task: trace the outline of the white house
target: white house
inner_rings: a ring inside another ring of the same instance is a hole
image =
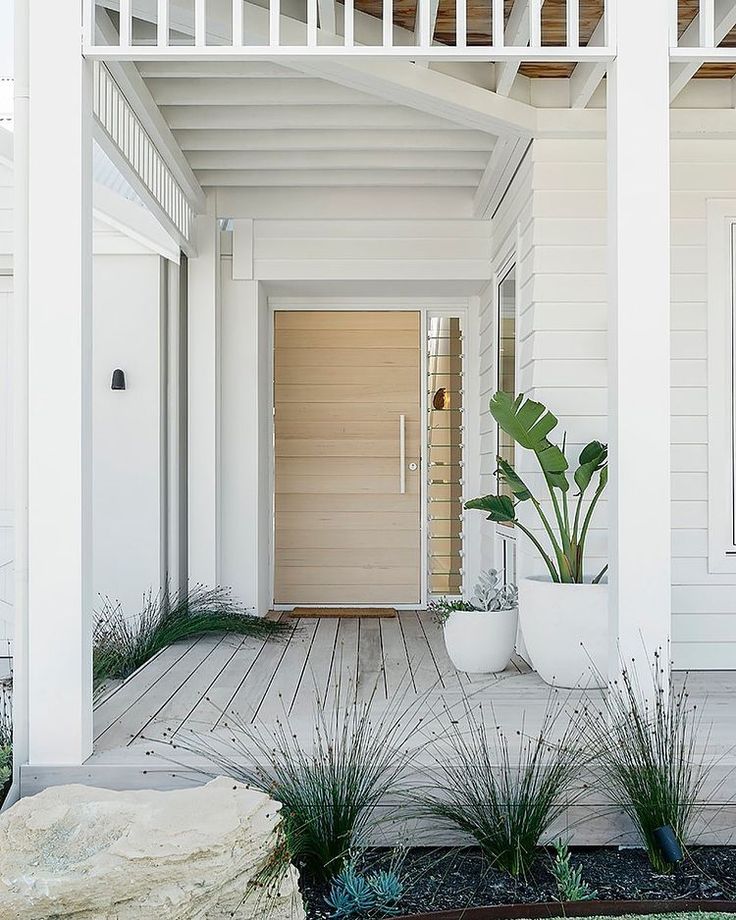
[[[81,6],[30,1],[16,4],[13,193],[4,153],[0,221],[13,202],[13,258],[0,254],[2,330],[15,313],[14,364],[14,502],[9,499],[9,461],[0,474],[0,506],[15,509],[15,675],[17,759],[27,775],[86,762],[92,753],[91,620],[95,591],[134,600],[167,579],[228,585],[258,613],[301,605],[425,607],[434,594],[467,593],[479,572],[493,565],[519,578],[540,565],[514,531],[462,510],[462,499],[494,491],[498,430],[486,406],[497,388],[527,393],[557,413],[571,454],[593,437],[610,443],[611,481],[590,536],[591,567],[609,561],[609,660],[669,648],[674,668],[710,672],[736,670],[736,523],[734,433],[734,225],[736,221],[736,4],[730,0],[464,0],[393,5],[392,0],[193,0],[87,0]],[[93,140],[125,184],[127,196],[94,183]],[[450,393],[449,442],[436,439],[431,399],[443,385]],[[109,390],[115,368],[126,373],[126,391]],[[0,420],[9,425],[10,402],[2,396]]]

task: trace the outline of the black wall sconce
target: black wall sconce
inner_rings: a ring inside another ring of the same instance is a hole
[[[124,371],[118,368],[113,371],[111,383],[111,390],[126,390],[126,383]]]

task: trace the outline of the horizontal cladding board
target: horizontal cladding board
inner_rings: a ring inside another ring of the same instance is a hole
[[[407,580],[407,567],[403,565],[391,566],[383,566],[375,564],[368,564],[357,566],[327,566],[323,564],[315,566],[283,566],[276,564],[276,581],[282,589],[290,585],[312,585],[316,586],[329,585],[370,585],[376,581],[385,587],[391,585],[405,585]],[[370,550],[365,553],[370,559]]]
[[[672,647],[673,664],[676,669],[687,670],[736,670],[736,642],[732,643],[718,642],[673,642]]]
[[[416,536],[418,523],[416,511],[412,512],[377,513],[366,512],[359,514],[351,512],[281,512],[276,515],[276,531],[287,531],[292,529],[301,531],[332,529],[337,531],[344,530],[383,531],[409,531]]]
[[[273,260],[277,261],[313,259],[323,261],[330,259],[369,260],[403,260],[420,261],[436,259],[443,261],[460,260],[466,262],[472,260],[490,259],[490,239],[464,237],[450,238],[451,227],[445,227],[446,238],[400,237],[391,237],[391,227],[385,227],[386,235],[379,238],[357,237],[341,238],[339,224],[332,228],[330,236],[274,237],[265,239],[260,236],[260,222],[256,222],[253,256],[256,261]],[[293,233],[288,227],[286,232]]]
[[[171,129],[241,129],[245,128],[266,129],[318,128],[335,129],[357,128],[370,129],[393,128],[455,130],[460,128],[441,118],[404,107],[378,104],[365,106],[339,105],[311,107],[307,106],[163,106],[161,110]]]
[[[277,444],[275,449],[276,457],[332,457],[336,456],[359,457],[395,457],[397,450],[397,441],[396,437],[385,439],[354,439],[349,441],[311,438],[303,440],[295,438],[283,440]]]
[[[191,151],[186,156],[193,170],[305,170],[309,169],[330,170],[349,170],[394,169],[445,170],[450,169],[483,171],[489,157],[487,152],[426,150],[422,151],[400,150],[392,151],[389,158],[385,150],[360,151],[356,150],[321,151],[307,151],[296,148],[292,150],[261,150],[223,151],[213,150]]]
[[[332,604],[366,605],[383,604],[389,605],[398,604],[416,604],[419,600],[416,585],[377,585],[369,583],[363,585],[341,586],[324,584],[315,586],[287,586],[279,590],[274,601],[280,604]]]
[[[391,475],[372,475],[370,460],[366,460],[366,470],[362,476],[291,475],[280,473],[278,463],[275,480],[275,490],[278,495],[288,494],[303,495],[309,494],[324,495],[339,495],[344,494],[366,496],[379,496],[389,494],[393,500],[399,489],[399,463],[396,464],[396,472]],[[418,476],[407,476],[406,494],[413,495],[419,491]],[[395,444],[395,451],[399,450]]]
[[[371,421],[349,421],[316,419],[307,421],[301,421],[290,419],[283,419],[279,413],[275,427],[276,437],[281,440],[304,439],[310,437],[318,437],[329,440],[343,439],[347,441],[371,439],[389,439],[397,434],[398,429],[399,415],[408,413],[397,413],[395,419]],[[420,422],[405,417],[405,424],[407,443],[419,444],[420,435]]]
[[[691,586],[698,585],[704,586],[717,585],[731,585],[736,591],[736,574],[713,574],[709,572],[707,559],[703,557],[694,557],[690,558],[678,558],[672,561],[672,585],[687,585]]]
[[[286,327],[277,331],[277,347],[326,348],[339,348],[366,349],[368,356],[375,347],[383,349],[416,347],[417,332],[410,329],[394,329],[388,341],[385,334],[370,328],[366,329],[353,327],[332,329],[329,333],[329,343],[325,339],[324,332],[319,330]]]
[[[260,280],[283,281],[338,280],[355,282],[356,277],[366,281],[409,281],[413,282],[450,281],[468,282],[484,281],[492,277],[490,259],[472,261],[452,260],[364,260],[360,259],[344,260],[327,259],[323,260],[284,261],[278,260],[255,260],[254,273]]]
[[[330,493],[298,493],[281,491],[277,488],[275,498],[275,510],[277,514],[284,513],[309,512],[313,513],[328,512],[333,513],[366,512],[366,493],[354,492],[341,494],[336,490]],[[391,490],[383,494],[374,494],[370,496],[369,506],[372,511],[393,511],[413,513],[416,521],[417,497],[417,488],[409,489],[408,484],[406,494],[399,494],[399,478],[398,469],[389,484]],[[417,524],[414,533],[419,533]],[[303,545],[311,545],[309,540]],[[394,467],[398,465],[394,459]]]
[[[481,170],[440,169],[394,169],[390,168],[356,169],[254,170],[234,170],[200,169],[194,173],[203,187],[232,187],[265,186],[285,187],[376,186],[463,187],[476,188],[481,178]]]
[[[371,421],[376,422],[385,421],[388,414],[398,420],[400,414],[406,414],[406,404],[402,401],[385,400],[368,403],[340,404],[333,404],[311,403],[306,401],[289,403],[278,406],[278,413],[277,424],[284,421],[328,421],[355,422],[359,423]],[[409,433],[412,420],[407,420]]]
[[[674,586],[672,590],[672,601],[673,611],[678,613],[698,615],[702,614],[727,615],[732,615],[736,622],[736,592],[733,585],[686,585],[684,586]],[[710,638],[706,635],[700,638]]]
[[[362,348],[345,348],[333,349],[326,347],[303,348],[299,347],[280,347],[275,356],[275,368],[278,376],[280,367],[307,370],[314,368],[323,368],[328,364],[335,368],[360,367],[366,360],[366,350]],[[414,368],[418,370],[420,362],[417,348],[392,348],[390,349],[375,349],[370,356],[371,368],[382,370],[401,368],[409,369]]]
[[[351,567],[355,568],[363,566],[417,566],[420,562],[420,553],[418,547],[387,547],[383,546],[373,547],[364,546],[345,548],[334,547],[330,555],[331,567]],[[317,567],[324,564],[324,548],[302,546],[294,548],[281,548],[279,554],[279,565],[282,570],[291,567]]]
[[[305,398],[311,398],[310,391],[312,386],[331,386],[340,387],[341,393],[335,396],[337,400],[344,401],[343,388],[349,385],[359,385],[363,386],[367,383],[380,388],[376,393],[386,394],[395,390],[400,393],[419,384],[419,367],[376,366],[371,363],[373,354],[372,350],[363,349],[364,357],[363,362],[352,366],[345,365],[316,367],[312,366],[292,366],[283,361],[275,370],[275,381],[277,386],[303,386]],[[375,378],[380,375],[380,384]]]
[[[180,148],[185,151],[278,151],[377,151],[382,153],[404,151],[479,151],[488,155],[493,147],[493,137],[479,131],[459,130],[442,131],[421,129],[343,129],[337,128],[317,130],[307,127],[300,129],[275,129],[271,130],[214,128],[209,130],[185,129],[173,131]]]
[[[420,313],[411,311],[377,311],[345,310],[323,311],[301,310],[277,310],[274,316],[274,323],[279,333],[278,348],[286,347],[287,343],[281,336],[281,330],[324,331],[370,331],[381,330],[393,332],[398,331],[411,331],[416,334],[420,327]],[[342,342],[331,335],[330,340],[321,342],[323,348],[332,348],[341,346]],[[371,348],[379,344],[386,348],[386,343],[372,340]],[[412,347],[416,350],[416,339]]]
[[[490,241],[491,237],[490,221],[456,219],[440,220],[427,219],[423,220],[385,220],[375,219],[355,220],[351,219],[333,220],[278,220],[260,219],[255,223],[257,240],[309,239],[313,237],[320,239],[362,239],[374,240],[388,237],[394,240],[403,238],[412,239],[478,239]]]
[[[535,162],[533,172],[533,186],[535,190],[553,190],[557,189],[572,190],[598,191],[606,189],[606,179],[607,163],[577,162],[573,164],[565,163]]]
[[[283,550],[303,551],[305,547],[315,550],[369,549],[377,546],[376,532],[371,530],[353,530],[329,528],[312,529],[313,518],[306,522],[307,530],[297,527],[276,530],[275,541],[276,549]],[[397,529],[380,533],[380,546],[387,549],[416,550],[417,540],[416,528],[403,530]]]
[[[416,388],[407,387],[403,389],[381,379],[357,385],[345,385],[338,388],[327,385],[309,385],[307,389],[303,385],[281,384],[277,383],[274,388],[277,403],[290,402],[303,402],[307,400],[314,403],[327,402],[358,403],[373,402],[384,397],[400,402],[404,400],[407,406],[412,406],[412,398],[416,396]]]

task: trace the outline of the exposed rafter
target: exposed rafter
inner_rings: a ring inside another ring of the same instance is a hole
[[[515,0],[505,30],[505,36],[508,44],[516,46],[527,46],[530,39],[530,7],[529,0]],[[505,96],[509,95],[520,66],[520,60],[500,62],[496,67],[496,92]],[[545,1],[541,0],[540,8]]]
[[[606,74],[607,64],[600,62],[579,62],[574,69],[570,79],[570,107],[576,109],[586,107]],[[589,45],[596,46],[603,45],[605,37],[605,24],[602,18],[591,36]]]
[[[529,146],[529,141],[516,137],[505,137],[499,139],[493,151],[479,183],[474,202],[474,216],[480,218],[490,218],[497,208],[524,157]]]
[[[732,0],[715,0],[714,11],[714,34],[716,47],[720,44],[736,25],[736,2]],[[670,101],[674,100],[684,88],[700,67],[700,61],[671,61],[670,66]],[[700,26],[700,17],[698,13],[679,38],[678,47],[683,48],[697,47],[701,45]]]
[[[429,5],[428,26],[428,41],[430,45],[433,43],[436,28],[437,18],[439,7],[439,0],[427,0]],[[418,2],[416,9],[414,31],[415,46],[421,45],[421,31],[420,14],[423,4]],[[419,67],[429,67],[429,58],[419,58],[416,63]]]

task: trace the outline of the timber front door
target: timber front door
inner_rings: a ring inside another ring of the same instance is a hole
[[[405,311],[279,311],[275,313],[274,368],[275,451],[275,604],[346,605],[418,604],[421,599],[420,433],[421,399],[420,313]]]

